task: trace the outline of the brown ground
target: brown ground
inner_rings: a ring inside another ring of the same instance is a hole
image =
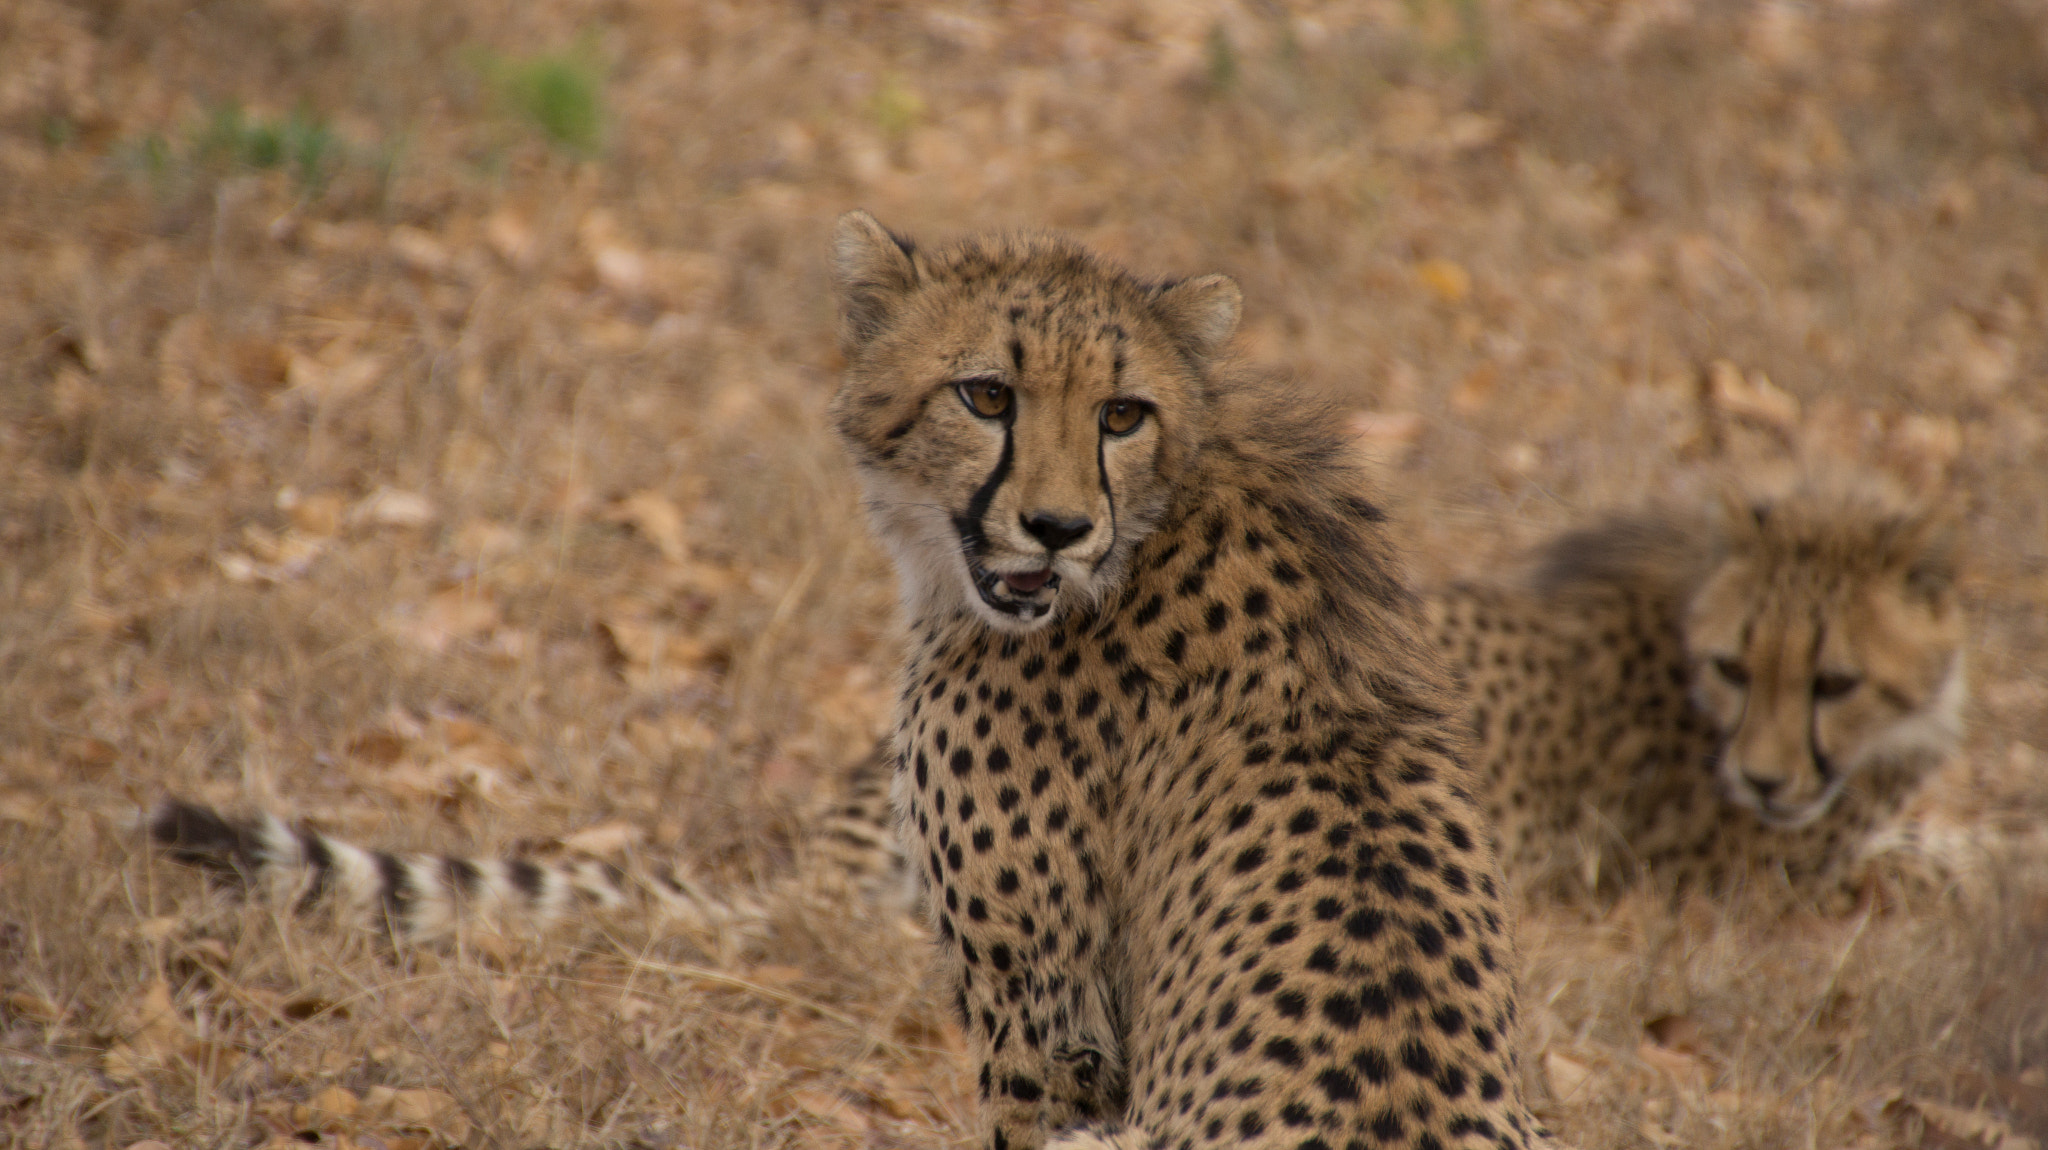
[[[0,1037],[0,1145],[749,1146],[961,1146],[972,1108],[952,1033],[922,987],[920,953],[885,924],[789,921],[765,949],[723,956],[635,933],[388,961],[371,942],[225,905],[137,847],[135,813],[161,792],[309,816],[358,839],[432,848],[489,848],[589,829],[594,845],[643,835],[743,881],[787,864],[792,810],[872,736],[886,708],[893,597],[820,416],[835,370],[822,247],[832,217],[853,204],[926,236],[995,225],[1055,225],[1155,273],[1227,270],[1246,288],[1248,352],[1357,408],[1421,578],[1477,572],[1593,507],[1701,490],[1715,469],[1795,453],[1841,455],[1952,483],[1967,520],[1978,628],[1976,735],[1933,803],[1944,818],[2041,817],[2048,683],[2048,12],[2026,0],[1166,2],[917,4],[758,1],[14,0],[0,5]],[[2048,1129],[2048,909],[2038,876],[1971,909],[1756,926],[1731,909],[1545,912],[1526,925],[1530,1090],[1559,1130],[1584,1146],[2037,1148]],[[576,119],[583,81],[596,84],[596,126]]]

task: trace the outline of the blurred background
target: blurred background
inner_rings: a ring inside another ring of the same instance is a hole
[[[875,924],[791,922],[765,952],[646,959],[646,944],[383,961],[268,919],[195,919],[196,888],[137,849],[135,812],[166,791],[419,849],[661,846],[744,883],[789,866],[797,814],[887,722],[895,599],[821,415],[837,371],[824,243],[834,216],[855,205],[924,240],[993,227],[1057,227],[1153,276],[1226,271],[1245,288],[1245,355],[1344,405],[1421,583],[1494,572],[1532,541],[1604,507],[1704,494],[1718,477],[1785,460],[1856,462],[1951,498],[1964,514],[1976,639],[1972,743],[1925,803],[1929,817],[2039,819],[2048,726],[2048,10],[2035,0],[1186,0],[921,4],[701,0],[8,0],[0,20],[0,984],[0,1145],[259,1145],[956,1145],[973,1107],[913,948]],[[2036,1150],[2048,1128],[2046,900],[2033,888],[1982,920],[1815,923],[1782,930],[1641,906],[1534,917],[1527,933],[1531,1090],[1551,1122],[1588,1146],[1896,1146]]]

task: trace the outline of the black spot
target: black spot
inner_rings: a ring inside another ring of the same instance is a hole
[[[1411,925],[1410,932],[1420,953],[1427,957],[1437,957],[1443,953],[1445,945],[1444,933],[1433,923],[1425,921]]]
[[[1233,866],[1235,873],[1242,874],[1249,873],[1265,863],[1268,856],[1263,845],[1254,845],[1243,850],[1234,861]]]
[[[1370,940],[1378,936],[1386,927],[1386,917],[1382,911],[1370,908],[1364,908],[1356,911],[1346,919],[1344,926],[1347,934],[1356,939],[1363,940]]]
[[[1432,1019],[1440,1031],[1447,1036],[1455,1036],[1464,1028],[1465,1020],[1462,1012],[1455,1005],[1445,1004],[1437,1007],[1432,1014]]]
[[[1366,1047],[1354,1054],[1351,1060],[1351,1065],[1370,1082],[1377,1085],[1386,1083],[1391,1076],[1391,1066],[1383,1053],[1373,1047]]]
[[[1424,1078],[1435,1078],[1439,1067],[1435,1058],[1419,1039],[1410,1037],[1401,1045],[1400,1058],[1403,1066],[1412,1073]]]
[[[973,758],[971,752],[965,747],[959,747],[954,750],[949,761],[950,771],[957,777],[964,776],[972,772],[973,766]]]
[[[1342,1104],[1356,1102],[1360,1096],[1359,1085],[1356,1075],[1340,1067],[1332,1067],[1320,1072],[1315,1082],[1332,1104]]]
[[[1388,979],[1389,988],[1399,998],[1408,1001],[1420,1000],[1426,996],[1426,990],[1420,977],[1413,969],[1405,966],[1394,969]]]
[[[1302,1064],[1303,1058],[1299,1046],[1294,1040],[1284,1037],[1277,1037],[1267,1041],[1261,1052],[1266,1059],[1288,1067],[1296,1067]]]

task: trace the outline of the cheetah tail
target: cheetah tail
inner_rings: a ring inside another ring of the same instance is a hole
[[[520,857],[480,860],[368,850],[264,813],[240,819],[224,816],[210,808],[173,798],[158,803],[149,820],[150,837],[175,861],[198,867],[224,883],[303,914],[327,906],[344,919],[412,941],[444,941],[467,923],[483,923],[511,937],[540,933],[577,914],[616,907],[627,901],[631,886],[647,888],[701,922],[714,904],[681,875],[665,874],[635,885],[618,866],[590,859],[540,860]]]

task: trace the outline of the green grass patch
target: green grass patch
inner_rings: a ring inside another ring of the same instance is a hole
[[[501,107],[539,131],[553,146],[578,155],[593,156],[603,148],[605,122],[604,97],[605,69],[594,41],[586,37],[567,50],[522,58],[480,52],[474,61]]]

